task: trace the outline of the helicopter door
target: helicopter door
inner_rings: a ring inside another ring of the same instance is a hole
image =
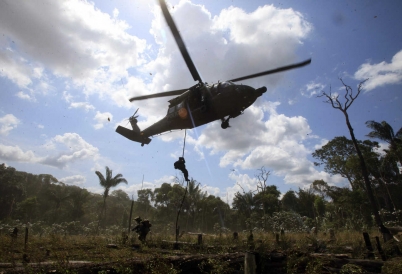
[[[182,119],[186,119],[188,115],[188,111],[186,105],[186,99],[184,100],[176,106],[177,110],[177,112],[176,112],[178,116]]]

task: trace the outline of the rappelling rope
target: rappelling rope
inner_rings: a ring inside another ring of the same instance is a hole
[[[185,132],[184,141],[183,148],[182,157],[184,158],[185,145],[186,139],[186,130],[185,128]]]

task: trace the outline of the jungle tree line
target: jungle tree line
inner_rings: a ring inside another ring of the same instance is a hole
[[[329,174],[342,176],[349,182],[350,186],[341,187],[333,186],[322,180],[313,181],[309,187],[290,190],[282,195],[275,185],[269,185],[270,172],[263,167],[257,171],[256,178],[258,183],[255,190],[246,191],[242,188],[235,195],[231,206],[220,198],[202,191],[200,183],[193,179],[189,182],[180,220],[181,230],[190,231],[217,232],[225,229],[236,230],[252,229],[277,230],[283,227],[291,230],[292,228],[305,229],[313,227],[359,230],[373,225],[372,211],[360,165],[353,141],[343,136],[338,136],[312,154],[316,160],[315,164],[322,167]],[[106,177],[100,172],[95,172],[104,190],[103,194],[95,194],[77,186],[67,185],[48,174],[36,175],[19,171],[2,163],[0,167],[0,221],[16,219],[26,222],[42,221],[48,224],[75,221],[79,221],[83,224],[100,221],[101,226],[105,227],[113,225],[127,227],[131,203],[131,198],[122,190],[110,190],[120,183],[128,183],[121,174],[112,175],[112,171],[106,166]],[[356,140],[367,167],[368,175],[377,207],[381,209],[383,222],[402,225],[400,217],[402,205],[402,179],[400,171],[402,155],[402,128],[395,132],[387,122],[368,121],[366,125],[371,131],[367,134],[368,140]],[[172,233],[174,229],[174,221],[185,190],[183,182],[163,183],[159,188],[138,190],[133,215],[150,219],[155,229]],[[381,140],[390,144],[382,154],[378,150],[380,146],[376,140]]]

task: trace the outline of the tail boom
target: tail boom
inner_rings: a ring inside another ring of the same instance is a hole
[[[119,126],[116,128],[116,132],[128,139],[135,142],[141,143],[142,145],[145,144],[149,144],[151,141],[152,140],[148,137],[141,135],[141,133],[129,129],[121,126]]]

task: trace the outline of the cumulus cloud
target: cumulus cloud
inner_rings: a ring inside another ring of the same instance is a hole
[[[64,177],[58,180],[60,181],[58,182],[62,182],[66,184],[72,185],[83,186],[86,181],[86,180],[85,176],[79,175],[74,175],[72,176]]]
[[[222,153],[220,164],[221,167],[231,166],[240,168],[244,170],[257,169],[263,166],[272,171],[274,175],[282,177],[286,183],[302,186],[308,184],[317,179],[323,179],[329,182],[338,182],[339,178],[331,178],[329,174],[317,171],[312,163],[307,158],[312,152],[304,145],[304,141],[311,138],[311,130],[306,119],[300,116],[288,117],[282,114],[277,114],[276,109],[279,103],[264,103],[259,107],[253,106],[246,110],[242,116],[233,119],[232,126],[226,130],[222,130],[219,123],[213,123],[207,126],[196,143],[196,146],[203,146],[210,150],[211,154]],[[249,185],[248,189],[253,189],[255,182],[249,178],[243,182]],[[264,114],[269,115],[268,119],[264,121]]]
[[[70,103],[72,100],[73,96],[67,91],[63,91],[63,95],[62,96],[63,100],[64,100],[68,103]]]
[[[258,181],[254,178],[250,178],[248,174],[242,174],[237,171],[236,172],[232,172],[229,174],[229,178],[234,181],[235,181],[235,184],[231,187],[227,187],[226,190],[226,197],[228,198],[229,202],[232,202],[236,193],[238,192],[243,193],[244,190],[244,192],[255,191],[257,188]]]
[[[95,107],[87,102],[73,102],[71,103],[69,108],[77,108],[84,109],[87,113],[90,110],[95,110]]]
[[[0,143],[0,159],[15,162],[37,163],[40,164],[63,168],[75,162],[90,159],[96,161],[99,157],[99,153],[98,149],[85,141],[82,137],[75,133],[66,133],[63,135],[58,135],[50,140],[44,145],[34,150],[25,150],[18,146],[8,146]],[[43,148],[46,148],[50,155],[39,155],[39,151],[43,151]]]
[[[99,129],[103,128],[104,124],[105,124],[111,121],[113,117],[113,115],[111,113],[107,112],[102,113],[98,111],[97,112],[94,118],[94,119],[97,123],[94,126],[95,129]]]
[[[321,91],[323,91],[326,86],[326,85],[323,84],[318,82],[312,81],[311,81],[303,88],[301,90],[301,94],[306,97],[311,98],[312,96],[319,95]]]
[[[16,84],[19,88],[26,88],[32,83],[31,78],[32,74],[27,64],[27,61],[20,57],[18,58],[14,58],[14,51],[9,48],[5,50],[0,51],[0,67],[8,69],[0,69],[0,76],[5,77],[9,79]],[[3,7],[4,2],[0,3],[0,7]],[[0,10],[0,18],[2,12]]]
[[[368,80],[365,84],[365,90],[368,91],[375,89],[375,88],[391,84],[398,84],[402,83],[402,49],[394,55],[390,63],[384,61],[377,64],[363,63],[355,73],[354,76],[357,80]]]
[[[86,94],[97,93],[101,95],[113,91],[113,83],[128,76],[127,69],[137,66],[143,62],[141,55],[146,46],[146,42],[126,32],[130,27],[126,22],[117,18],[118,10],[114,11],[112,16],[97,9],[92,2],[75,0],[57,2],[49,0],[39,1],[29,1],[18,4],[14,1],[5,0],[0,2],[0,31],[4,34],[2,38],[2,44],[8,44],[9,51],[0,51],[0,65],[9,69],[1,71],[1,76],[6,77],[21,87],[28,87],[36,76],[39,80],[43,80],[44,71],[37,68],[44,66],[51,73],[56,76],[71,79],[75,86],[83,87]]]
[[[33,97],[30,95],[21,91],[17,93],[16,96],[21,99],[29,101],[33,101],[35,100],[34,97]]]
[[[99,150],[95,147],[88,143],[80,136],[76,133],[66,133],[63,135],[58,135],[50,140],[50,146],[60,151],[59,155],[55,156],[49,156],[44,159],[42,163],[62,168],[69,164],[78,160],[82,160],[91,158],[95,159],[99,157]],[[67,151],[63,150],[67,147]]]
[[[35,156],[34,152],[30,150],[26,151],[23,151],[20,147],[16,146],[8,146],[0,144],[0,157],[2,160],[19,162],[23,162],[34,163],[39,162],[43,159],[36,156]]]
[[[19,119],[13,115],[12,114],[8,114],[0,118],[0,135],[8,135],[10,131],[17,127],[17,125],[21,123]]]
[[[39,147],[34,151],[40,151],[39,153],[31,150],[24,151],[23,149],[18,146],[12,146],[0,145],[0,159],[17,162],[37,163],[60,168],[63,168],[75,162],[89,159],[95,161],[100,157],[98,149],[87,142],[80,136],[76,133],[66,133],[63,135],[58,135],[48,141],[45,145]],[[53,154],[41,156],[37,155],[45,149],[54,152]]]

